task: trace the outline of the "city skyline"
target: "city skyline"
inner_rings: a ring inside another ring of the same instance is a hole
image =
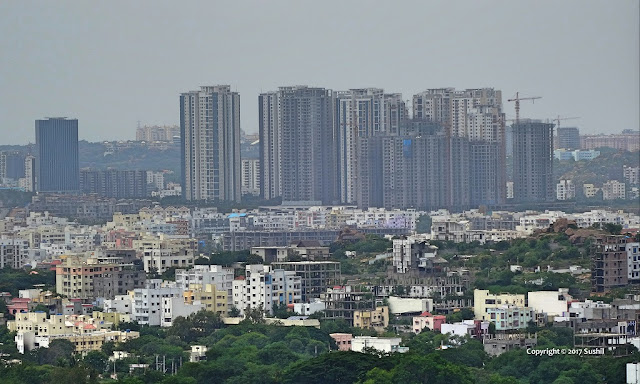
[[[435,4],[411,2],[378,5],[363,10],[363,2],[342,3],[337,14],[330,3],[309,5],[290,2],[245,5],[190,2],[179,5],[167,2],[130,4],[122,2],[97,5],[68,1],[61,4],[7,2],[0,5],[0,49],[14,54],[0,57],[0,132],[3,144],[24,144],[34,139],[29,130],[33,120],[42,116],[73,115],[84,122],[80,138],[92,141],[133,139],[138,120],[146,124],[173,125],[180,121],[174,98],[185,89],[204,84],[230,84],[245,100],[240,127],[249,134],[258,132],[258,108],[252,107],[262,91],[300,84],[340,91],[358,88],[382,88],[388,93],[401,93],[405,99],[430,88],[451,87],[458,89],[491,87],[501,90],[506,118],[514,118],[514,105],[505,101],[519,92],[521,96],[542,96],[535,103],[522,102],[522,118],[551,119],[558,115],[582,117],[569,125],[578,127],[583,134],[618,132],[638,128],[638,2],[579,2],[493,3]],[[29,85],[39,88],[28,103],[17,103],[15,95]],[[201,34],[198,20],[213,15],[216,33]],[[176,63],[189,52],[200,52],[201,60]],[[223,52],[225,60],[209,60],[211,52]],[[456,27],[443,34],[436,33],[449,25],[447,20],[453,20]],[[389,47],[385,55],[379,55],[381,45]],[[593,97],[594,92],[617,97]],[[210,46],[209,52],[200,50],[198,46]],[[352,37],[347,41],[342,38],[346,33]]]

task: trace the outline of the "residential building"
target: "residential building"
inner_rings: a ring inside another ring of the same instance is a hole
[[[429,312],[425,311],[418,316],[414,316],[412,319],[412,331],[416,334],[420,333],[426,328],[433,331],[441,331],[441,327],[446,321],[446,316],[440,315],[433,315]]]
[[[525,329],[531,321],[535,321],[534,312],[532,308],[510,304],[506,304],[498,306],[486,308],[487,320],[494,323],[496,327],[496,331],[509,331],[521,329]]]
[[[350,351],[352,348],[351,343],[353,338],[353,334],[341,333],[333,333],[329,335],[335,340],[335,341],[339,351]]]
[[[3,183],[5,179],[17,180],[25,177],[25,156],[19,152],[15,151],[2,151],[0,154],[0,183]]]
[[[66,193],[79,191],[79,168],[78,145],[78,119],[49,118],[45,120],[36,120],[35,124],[36,136],[36,154],[35,159],[36,181],[36,191],[41,192],[61,192]]]
[[[166,322],[166,315],[163,310],[169,305],[173,305],[173,300],[171,303],[163,299],[176,298],[184,302],[183,290],[180,287],[163,284],[162,280],[158,279],[148,279],[144,288],[137,288],[133,290],[133,301],[132,320],[141,325],[159,326]]]
[[[596,196],[596,195],[600,189],[594,186],[596,185],[588,183],[584,183],[586,184],[583,184],[583,192],[584,196],[588,198],[592,198]]]
[[[353,314],[353,326],[358,328],[367,329],[373,329],[380,333],[384,331],[389,324],[389,308],[386,306],[381,306],[371,310],[355,310]]]
[[[437,247],[431,245],[426,241],[416,236],[410,236],[393,239],[393,266],[396,273],[403,274],[414,272],[433,273],[442,272],[441,267],[443,259],[437,257]]]
[[[301,278],[293,272],[280,269],[273,269],[271,266],[259,264],[257,265],[247,265],[245,269],[245,276],[242,278],[237,278],[233,283],[233,305],[242,313],[249,308],[253,309],[260,308],[269,313],[273,313],[273,306],[280,305],[293,306],[293,304],[301,302]]]
[[[513,349],[529,349],[535,347],[537,344],[537,335],[523,334],[515,333],[517,334],[505,334],[485,335],[482,340],[485,352],[491,356],[498,356]]]
[[[183,177],[182,178],[182,195],[188,200],[224,200],[240,202],[241,196],[240,126],[240,96],[227,85],[203,86],[200,90],[183,93],[180,97],[180,123]]]
[[[566,180],[564,179],[559,181],[559,182],[556,186],[556,199],[561,201],[575,199],[575,185],[572,180]]]
[[[521,294],[509,294],[505,293],[496,295],[491,293],[487,290],[474,289],[474,302],[473,306],[474,310],[474,316],[476,320],[488,320],[495,321],[495,318],[491,318],[489,309],[500,308],[504,305],[510,305],[514,307],[521,308],[525,307],[525,295]]]
[[[174,320],[178,317],[183,317],[185,318],[197,312],[206,308],[206,306],[197,300],[186,302],[183,297],[161,297],[161,318],[160,327],[171,327]],[[226,298],[222,298],[221,304],[226,304]]]
[[[180,126],[145,126],[140,127],[139,125],[136,131],[136,141],[147,141],[151,142],[160,141],[172,142],[174,136],[180,136]]]
[[[633,185],[631,186],[636,185],[636,186],[640,184],[640,166],[635,166],[635,167],[623,165],[623,176],[626,184]]]
[[[65,255],[61,264],[56,265],[56,292],[70,298],[91,299],[100,298],[112,299],[117,295],[124,295],[130,290],[144,286],[146,277],[144,272],[135,258],[135,252],[107,251],[105,258],[98,255]]]
[[[341,280],[341,271],[339,262],[327,261],[301,261],[297,262],[276,262],[272,263],[274,268],[295,273],[300,279],[301,289],[301,302],[308,303],[315,299],[320,298],[322,293],[326,292],[327,288],[340,284]]]
[[[603,200],[608,200],[625,199],[626,193],[626,184],[620,182],[616,180],[609,180],[603,184],[602,188],[603,194]]]
[[[6,268],[19,269],[24,267],[28,261],[28,254],[29,244],[27,240],[19,238],[2,236],[0,239],[0,269]]]
[[[633,152],[640,150],[640,131],[628,129],[629,130],[623,130],[620,134],[598,135],[585,135],[581,136],[581,148],[586,149],[596,149],[602,147],[606,147]]]
[[[333,92],[323,88],[312,88],[305,86],[280,87],[278,91],[263,93],[259,96],[260,168],[262,197],[266,199],[281,197],[284,202],[313,202],[313,204],[331,204],[338,201],[337,188],[336,149],[333,121]]]
[[[567,149],[571,150],[580,149],[580,136],[579,129],[575,127],[560,127],[558,126],[556,130],[557,135],[555,144],[553,148],[560,149]]]
[[[537,313],[543,313],[549,316],[563,316],[568,310],[569,303],[572,301],[572,297],[568,294],[569,288],[561,288],[556,291],[536,291],[528,292],[527,297],[527,305]]]
[[[189,362],[196,363],[203,361],[206,361],[206,353],[209,349],[205,346],[201,345],[192,345],[190,354],[189,358]]]
[[[592,275],[591,279],[593,292],[605,292],[613,288],[628,286],[629,281],[628,260],[629,255],[634,256],[633,252],[627,253],[627,245],[633,249],[630,238],[622,235],[608,235],[596,239],[592,247],[592,266],[591,271]]]
[[[85,316],[69,315],[58,314],[49,316],[44,312],[17,313],[15,320],[8,321],[7,326],[10,331],[16,332],[15,340],[18,351],[22,354],[36,348],[48,348],[51,341],[57,339],[67,339],[75,346],[75,353],[83,355],[90,351],[99,351],[105,342],[114,342],[118,343],[137,338],[141,335],[137,332],[129,331],[124,332],[111,330],[103,327],[102,321]]]
[[[522,120],[513,126],[514,151],[513,156],[514,200],[521,203],[554,201],[553,185],[554,181],[553,174],[553,124],[545,123],[538,121]]]
[[[401,123],[409,116],[401,94],[386,94],[382,89],[374,88],[366,88],[337,92],[335,99],[335,116],[334,120],[336,136],[338,161],[337,165],[338,171],[338,182],[339,198],[342,203],[351,204],[356,203],[358,179],[358,139],[383,134],[397,135],[399,131]]]
[[[384,353],[393,353],[397,352],[402,353],[407,352],[408,348],[399,346],[402,340],[400,337],[394,338],[381,337],[363,336],[354,336],[351,341],[351,350],[358,352],[365,352],[371,348]]]
[[[218,265],[195,265],[190,269],[177,269],[175,272],[175,278],[176,284],[186,290],[203,290],[206,292],[214,292],[207,289],[207,285],[211,285],[215,286],[216,296],[223,293],[227,299],[227,307],[231,307],[233,304],[232,294],[233,296],[233,288],[234,272],[233,268],[229,268]],[[202,298],[198,299],[194,298],[196,300],[204,301]]]
[[[590,161],[596,158],[600,155],[600,151],[592,150],[574,150],[572,153],[573,159],[576,161]]]
[[[626,245],[627,257],[627,271],[628,281],[631,283],[640,283],[640,243],[629,243]]]
[[[34,192],[36,183],[36,174],[35,167],[36,161],[34,156],[28,155],[25,157],[24,168],[24,174],[25,174],[24,178],[19,179],[19,187],[23,189],[26,192]]]
[[[506,196],[505,184],[506,180],[506,169],[505,116],[502,109],[501,91],[490,88],[459,90],[451,88],[430,89],[413,96],[413,118],[417,120],[423,120],[442,125],[445,129],[447,136],[465,138],[472,143],[469,148],[470,167],[471,204],[475,205],[504,203]],[[458,175],[456,171],[452,169],[448,171],[448,178],[455,180]],[[451,161],[455,159],[456,155],[450,154],[447,160]]]
[[[343,318],[348,324],[353,325],[355,317],[354,315],[356,311],[367,310],[375,310],[375,301],[372,294],[368,292],[356,291],[350,286],[335,286],[332,288],[328,288],[326,292],[321,296],[321,300],[326,304],[325,318]]]
[[[469,336],[474,338],[481,339],[486,335],[489,334],[489,321],[471,320],[464,320],[461,322],[457,322],[452,324],[446,323],[441,324],[440,329],[441,334],[449,334],[453,336],[458,336],[462,337]]]
[[[100,170],[82,169],[80,172],[80,192],[88,194],[96,194],[100,196],[118,198],[143,198],[147,197],[147,171],[123,170]]]
[[[249,194],[257,196],[260,195],[260,159],[242,159],[241,173],[242,177],[241,187],[242,189],[242,194]]]

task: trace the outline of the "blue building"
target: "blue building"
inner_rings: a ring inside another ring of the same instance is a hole
[[[79,166],[78,143],[78,120],[63,118],[49,118],[35,121],[36,139],[36,158],[35,162],[36,182],[36,192],[50,192],[71,193],[79,191]]]

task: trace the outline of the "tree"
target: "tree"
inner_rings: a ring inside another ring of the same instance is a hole
[[[604,223],[603,228],[603,229],[611,234],[615,235],[619,235],[621,232],[623,227],[619,224],[609,223]]]
[[[53,339],[50,343],[48,348],[39,348],[36,350],[39,357],[40,363],[63,366],[70,366],[75,364],[75,360],[73,355],[75,351],[75,347],[73,343],[66,339]]]
[[[219,314],[204,309],[190,315],[186,318],[180,316],[175,319],[174,320],[171,327],[167,331],[167,336],[174,336],[186,343],[190,343],[195,341],[214,332],[216,329],[220,329],[223,325],[222,321]]]
[[[426,215],[423,215],[419,216],[416,222],[416,232],[419,233],[430,233],[431,231],[432,220],[430,216]]]
[[[109,367],[107,365],[108,361],[108,356],[104,352],[100,351],[90,351],[84,357],[82,361],[83,365],[101,374]]]

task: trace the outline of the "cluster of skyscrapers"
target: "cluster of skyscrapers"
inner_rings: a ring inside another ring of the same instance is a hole
[[[259,94],[260,190],[264,199],[280,198],[288,204],[348,204],[369,207],[434,209],[503,204],[507,199],[505,118],[501,92],[491,88],[456,90],[452,88],[431,89],[412,96],[412,117],[402,95],[373,88],[340,91],[302,86],[290,86]],[[183,94],[180,98],[184,196],[191,200],[240,200],[239,119],[239,95],[226,86],[214,86]],[[514,148],[514,198],[522,203],[554,200],[552,175],[553,125],[524,119],[513,125],[509,146]]]
[[[291,86],[260,94],[258,98],[260,157],[256,163],[261,195],[266,199],[280,198],[287,204],[346,204],[367,207],[434,209],[442,208],[457,209],[505,203],[507,198],[507,146],[513,153],[513,195],[517,202],[540,202],[554,200],[553,160],[553,124],[529,120],[515,122],[507,139],[501,91],[490,88],[458,90],[452,88],[430,89],[412,96],[412,115],[401,94],[371,88],[340,91],[302,86]],[[240,201],[242,180],[240,150],[240,95],[227,85],[207,86],[180,95],[180,136],[183,197],[188,200]],[[76,192],[81,190],[78,156],[78,120],[64,118],[36,120],[36,152],[34,168],[37,192]],[[81,178],[108,187],[108,183],[95,175],[85,174]]]

